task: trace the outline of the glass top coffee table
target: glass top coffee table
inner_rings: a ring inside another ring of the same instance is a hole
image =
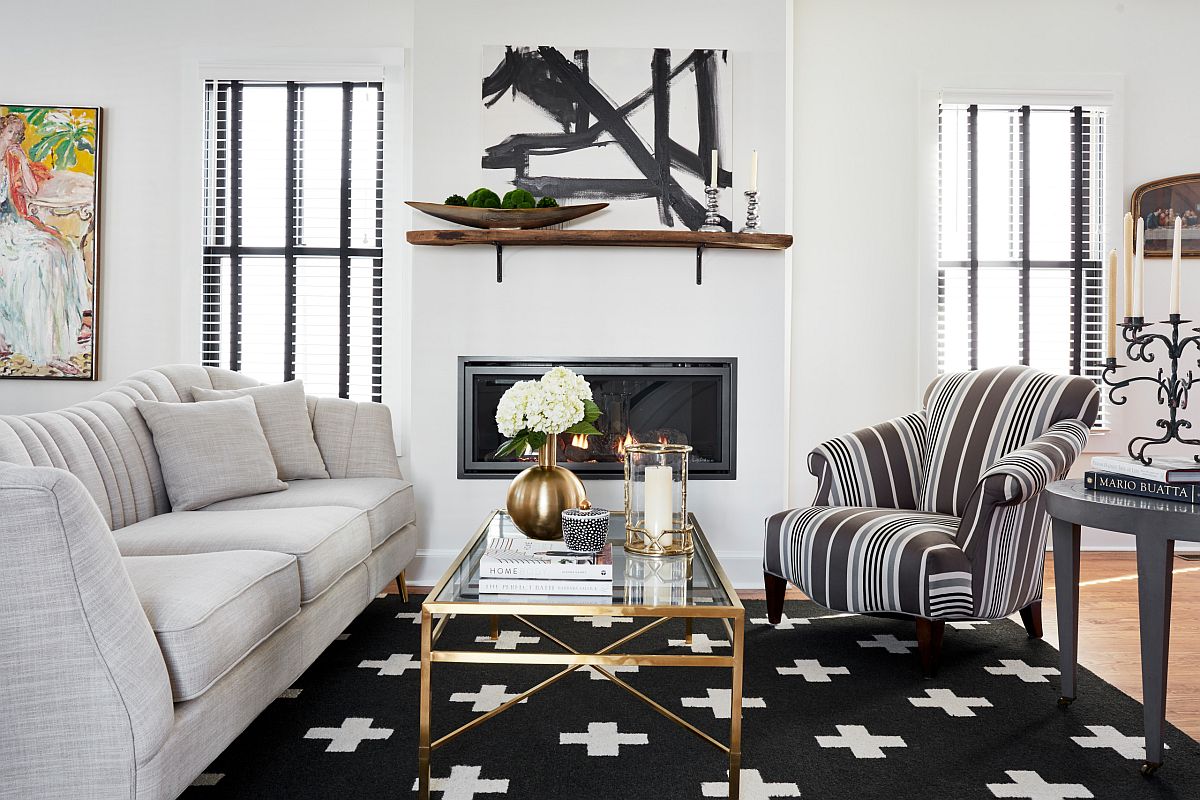
[[[611,515],[608,536],[613,545],[613,588],[611,596],[578,596],[479,594],[479,561],[490,540],[525,536],[502,510],[491,512],[422,604],[419,771],[419,798],[429,800],[432,751],[579,669],[588,667],[729,756],[729,798],[739,797],[742,683],[744,648],[744,610],[694,515],[688,515],[694,527],[695,552],[691,556],[653,557],[624,552],[624,515]],[[431,669],[436,662],[491,664],[561,665],[563,669],[501,705],[454,730],[435,738],[432,730]],[[675,666],[727,668],[731,673],[731,705],[729,743],[723,743],[636,689],[610,670],[622,666]],[[524,652],[493,650],[438,650],[437,642],[444,629],[461,615],[490,617],[492,639],[499,635],[499,617],[509,616],[560,648],[562,652]],[[690,645],[694,618],[720,619],[728,635],[732,654],[692,653],[639,653],[626,647],[647,632],[680,619],[686,644]],[[571,617],[619,616],[652,619],[630,633],[593,652],[582,652],[529,619],[540,616]]]

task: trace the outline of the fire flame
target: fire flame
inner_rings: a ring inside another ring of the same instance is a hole
[[[626,448],[636,443],[636,441],[632,436],[631,431],[627,430],[626,435],[622,441],[618,442],[617,451],[618,455],[624,457],[626,453]]]
[[[658,438],[658,443],[664,445],[670,443],[668,437],[664,434],[660,434]]]
[[[589,436],[586,434],[574,434],[571,439],[571,445],[576,448],[581,449],[587,449],[589,445]]]

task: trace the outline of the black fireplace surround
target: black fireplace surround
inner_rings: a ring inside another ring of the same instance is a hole
[[[536,453],[497,459],[493,454],[503,440],[495,425],[495,412],[502,394],[517,381],[536,379],[553,366],[565,366],[587,378],[602,414],[596,425],[602,436],[559,436],[558,462],[586,479],[622,479],[624,447],[631,442],[662,442],[687,444],[693,447],[689,464],[690,479],[734,479],[736,475],[736,358],[693,359],[605,358],[577,359],[511,359],[476,357],[459,357],[459,405],[458,478],[511,477],[536,461]]]

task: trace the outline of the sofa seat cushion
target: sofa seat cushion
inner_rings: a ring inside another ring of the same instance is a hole
[[[175,512],[152,517],[114,532],[118,547],[123,556],[177,555],[242,550],[262,550],[291,555],[297,559],[302,603],[307,603],[320,595],[341,577],[364,560],[372,550],[366,515],[361,511],[344,507],[331,506],[299,509]]]
[[[200,696],[274,632],[300,612],[300,589],[295,557],[281,553],[248,550],[184,555],[129,557],[122,560],[163,653],[175,703]]]
[[[284,492],[248,496],[215,503],[207,507],[206,511],[256,509],[275,509],[318,506],[344,506],[365,511],[370,525],[371,549],[376,548],[394,533],[415,520],[415,503],[411,482],[392,478],[345,478],[341,479],[292,481]]]

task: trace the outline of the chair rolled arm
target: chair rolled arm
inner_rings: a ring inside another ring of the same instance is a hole
[[[1028,501],[1034,497],[1050,483],[1063,477],[1085,448],[1089,428],[1083,421],[1071,419],[1052,424],[1045,433],[1001,458],[982,474],[976,492],[985,494],[996,505],[1011,505]]]
[[[916,508],[927,444],[927,427],[924,413],[915,413],[896,418],[822,443],[811,451],[808,458],[809,470],[819,481],[813,506],[866,506],[884,508],[912,509]]]

